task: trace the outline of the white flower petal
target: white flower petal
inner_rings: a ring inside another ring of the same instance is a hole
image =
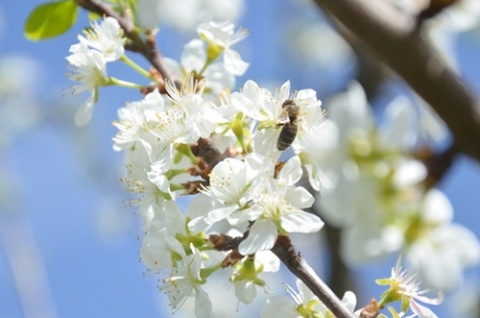
[[[338,127],[341,134],[347,133],[353,128],[360,128],[369,131],[374,125],[374,118],[373,113],[367,101],[365,93],[361,85],[357,82],[353,82],[348,86],[348,91],[333,97],[329,102],[328,114],[332,120]]]
[[[342,301],[345,306],[350,312],[354,312],[356,304],[357,303],[356,296],[353,292],[349,291],[346,291],[342,299]]]
[[[240,254],[245,255],[249,255],[254,253],[258,251],[267,250],[271,249],[274,245],[276,241],[277,237],[277,229],[275,225],[271,220],[265,219],[258,219],[252,226],[249,231],[248,237],[239,244],[238,250]]]
[[[423,201],[423,205],[421,209],[423,214],[423,218],[426,222],[438,224],[446,224],[452,221],[453,215],[453,207],[448,199],[444,193],[437,189],[433,189],[435,188],[429,190],[425,196]]]
[[[256,153],[260,154],[268,158],[273,162],[277,160],[280,156],[281,152],[277,148],[277,141],[280,133],[280,129],[264,129],[256,132],[253,142],[253,147]]]
[[[168,247],[166,241],[162,238],[166,235],[165,230],[152,233],[147,233],[143,239],[139,254],[142,261],[149,269],[154,270],[160,270],[165,268],[172,267],[171,258],[169,254]]]
[[[206,231],[211,225],[205,217],[198,217],[193,219],[188,223],[188,227],[190,231],[195,232],[199,232]]]
[[[293,317],[298,318],[298,313],[296,310],[296,306],[295,302],[291,299],[287,297],[283,296],[278,296],[273,298],[267,299],[266,303],[261,312],[260,317],[263,318]]]
[[[245,160],[246,172],[248,180],[252,180],[258,177],[273,177],[274,166],[272,162],[265,157],[260,155],[256,153],[248,154]]]
[[[311,233],[319,231],[323,227],[324,223],[319,217],[313,214],[299,210],[287,213],[281,218],[281,225],[283,229],[290,233]]]
[[[212,303],[208,295],[201,287],[197,286],[195,286],[195,314],[197,318],[211,318],[212,316]]]
[[[305,188],[301,187],[297,187],[292,190],[290,187],[288,190],[285,197],[288,202],[292,205],[300,209],[310,208],[313,204],[315,200],[315,199],[310,192],[308,192]]]
[[[242,280],[242,281],[234,283],[236,297],[242,302],[246,304],[248,304],[252,302],[255,298],[257,294],[256,287],[251,281],[246,280]]]
[[[414,185],[424,180],[427,176],[428,171],[423,163],[419,161],[415,160],[410,160],[401,164],[396,168],[395,173],[393,177],[393,183],[399,188],[403,188]]]
[[[83,126],[87,124],[90,120],[92,116],[94,104],[95,93],[93,91],[91,95],[78,110],[75,116],[75,122],[77,126]]]
[[[164,174],[156,172],[148,172],[147,175],[149,180],[158,187],[161,191],[165,193],[169,193],[169,183],[168,179]]]
[[[403,150],[409,150],[416,142],[417,137],[416,116],[415,111],[412,105],[405,96],[400,96],[390,103],[387,107],[385,111],[388,118],[388,123],[386,128],[380,136],[382,139],[382,143],[387,147]]]
[[[282,101],[284,101],[290,98],[290,81],[285,81],[287,82],[283,83],[279,90],[277,92],[277,100]]]
[[[209,212],[207,217],[206,219],[207,223],[212,224],[224,219],[225,219],[235,211],[239,208],[235,205],[230,205],[228,206],[224,206],[216,209]]]
[[[410,299],[410,308],[412,311],[413,312],[421,318],[438,318],[438,316],[432,311],[428,308],[420,304],[412,299],[411,301]]]
[[[278,175],[277,179],[281,182],[285,182],[286,185],[293,185],[299,181],[302,176],[302,172],[300,159],[298,156],[294,156],[286,162],[285,166],[282,169]]]
[[[194,70],[198,72],[201,70],[205,63],[207,57],[206,54],[206,46],[204,42],[198,39],[194,39],[186,44],[182,53],[181,60],[181,64],[187,73],[194,71]]]
[[[224,52],[224,58],[225,66],[226,70],[233,74],[233,75],[240,76],[244,74],[249,66],[249,63],[246,62],[242,60],[240,55],[237,51],[230,49],[226,49]]]
[[[445,234],[441,235],[442,241],[449,243],[456,252],[456,257],[461,264],[465,267],[468,267],[478,265],[480,261],[480,243],[478,239],[474,233],[465,227],[459,224],[454,223],[449,226],[444,230]]]
[[[270,251],[266,250],[267,251],[257,251],[255,255],[255,267],[258,268],[262,263],[263,267],[263,272],[278,272],[280,269],[280,261],[278,257]]]
[[[211,63],[204,73],[204,77],[206,81],[205,84],[205,88],[209,88],[215,96],[219,96],[223,92],[228,91],[233,89],[235,85],[235,76],[226,70],[224,63]]]
[[[242,91],[242,94],[254,103],[262,101],[264,97],[262,91],[255,81],[249,80],[244,84]]]

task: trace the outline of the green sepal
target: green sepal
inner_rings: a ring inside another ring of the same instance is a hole
[[[250,145],[245,141],[247,141],[249,136],[248,135],[249,132],[243,120],[243,113],[239,112],[236,116],[234,120],[230,123],[230,127],[232,130],[244,152],[247,153],[251,152],[251,150]]]
[[[177,144],[175,147],[176,150],[183,155],[189,158],[193,164],[197,164],[199,160],[193,153],[191,149],[190,145],[186,144]]]
[[[397,311],[392,307],[388,307],[389,312],[392,314],[392,318],[399,318],[401,317]],[[382,316],[386,317],[385,315]]]
[[[65,1],[50,2],[42,4],[34,8],[27,18],[24,25],[24,36],[31,41],[38,41],[58,36],[69,30],[76,20],[77,16],[77,6],[73,0],[63,0]]]
[[[217,58],[224,50],[224,48],[219,46],[212,43],[209,43],[209,45],[207,51],[207,63],[209,64]]]

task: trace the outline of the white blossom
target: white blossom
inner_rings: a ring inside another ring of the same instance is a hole
[[[435,318],[439,317],[421,303],[437,305],[443,301],[443,294],[440,292],[438,297],[434,299],[423,296],[429,290],[420,290],[420,283],[415,272],[402,268],[401,263],[401,257],[399,257],[395,267],[392,269],[390,278],[381,279],[377,280],[377,284],[382,285],[391,285],[390,289],[383,293],[380,303],[383,306],[392,301],[401,300],[402,302],[400,317],[402,317],[409,308],[415,315],[409,317],[415,317],[417,316],[421,318]]]
[[[76,46],[72,46],[71,51],[74,54],[67,56],[67,61],[72,67],[73,72],[67,75],[70,79],[80,83],[73,86],[72,89],[73,94],[75,94],[86,91],[91,95],[89,97],[84,103],[77,112],[75,117],[75,121],[78,126],[82,126],[88,123],[91,118],[94,104],[95,104],[98,98],[98,88],[108,82],[108,76],[106,70],[106,61],[101,53],[93,50],[86,50],[84,46],[81,44]]]
[[[385,122],[381,127],[377,127],[373,113],[368,104],[365,93],[359,83],[352,83],[347,91],[332,98],[329,103],[329,115],[332,124],[338,128],[330,135],[332,144],[319,149],[311,147],[310,151],[331,151],[326,153],[309,155],[308,148],[305,154],[301,154],[306,162],[310,157],[319,158],[318,170],[324,172],[321,176],[330,187],[323,187],[322,195],[317,202],[323,217],[335,225],[343,227],[341,252],[345,260],[350,264],[362,263],[400,250],[408,241],[405,237],[405,225],[408,221],[409,211],[417,209],[424,190],[420,186],[427,176],[427,170],[423,164],[403,155],[417,143],[416,117],[411,104],[403,97],[398,98],[389,104],[385,111]]]
[[[150,144],[156,144],[156,137],[150,133],[148,122],[150,119],[150,114],[153,113],[163,111],[166,103],[163,97],[159,94],[158,90],[154,90],[154,91],[146,95],[142,100],[133,102],[127,103],[125,107],[121,108],[117,111],[118,120],[112,124],[119,130],[114,138],[113,138],[115,150],[128,150],[133,147],[137,141],[144,141]]]
[[[314,205],[315,197],[300,184],[305,169],[312,188],[321,192],[316,203],[322,217],[342,229],[340,252],[349,266],[401,251],[430,287],[450,289],[458,285],[466,268],[480,263],[480,243],[470,230],[453,222],[453,208],[445,195],[438,190],[427,188],[428,167],[409,153],[419,144],[419,131],[443,140],[447,133],[441,122],[422,107],[418,113],[405,96],[399,96],[388,105],[379,124],[361,85],[355,82],[328,102],[329,119],[314,89],[292,90],[289,80],[273,92],[248,79],[240,91],[232,92],[236,76],[244,75],[249,65],[233,47],[247,36],[247,31],[220,17],[237,16],[240,0],[227,2],[218,0],[139,0],[132,5],[132,21],[142,40],[150,37],[163,22],[189,27],[201,17],[208,17],[196,28],[199,38],[186,43],[179,63],[168,58],[164,62],[176,81],[155,83],[167,91],[156,89],[117,111],[118,119],[114,124],[118,131],[113,140],[115,150],[124,151],[127,177],[122,178],[127,190],[138,196],[129,203],[138,207],[144,232],[139,255],[148,270],[164,276],[159,289],[166,294],[174,312],[190,299],[194,299],[196,317],[213,317],[212,302],[203,288],[211,274],[227,267],[233,269],[229,279],[239,301],[248,304],[254,300],[259,288],[266,290],[263,272],[279,272],[280,261],[271,251],[280,236],[321,231],[324,223],[318,215],[304,211]],[[122,60],[151,79],[155,76],[139,69],[124,57],[125,33],[115,18],[108,17],[91,22],[91,27],[78,36],[79,43],[71,46],[67,60],[72,69],[69,78],[77,82],[72,93],[89,92],[89,97],[74,117],[77,125],[84,125],[90,120],[100,87],[116,83],[132,87],[136,84],[119,81],[107,75],[107,63]],[[459,0],[423,25],[423,35],[443,48],[451,44],[455,34],[472,28],[479,23],[480,5],[475,0]],[[377,283],[390,286],[378,304],[381,309],[394,299],[403,301],[398,317],[403,317],[409,308],[418,317],[438,317],[421,303],[438,304],[442,300],[426,298],[415,273],[401,269],[400,258],[389,277]],[[297,291],[286,285],[291,298],[278,297],[268,300],[260,317],[328,317],[334,314],[298,279]],[[428,6],[427,0],[387,0],[398,9],[412,18]],[[345,307],[353,313],[356,303],[356,295],[347,291],[342,300]],[[180,209],[178,200],[181,192],[195,195],[186,209]],[[285,128],[291,128],[288,144],[282,145]],[[334,59],[333,50],[323,55],[323,59]],[[452,24],[453,32],[444,30],[448,23]]]
[[[211,21],[201,24],[197,27],[197,31],[201,38],[205,40],[211,46],[223,51],[223,57],[225,68],[231,73],[238,76],[243,75],[250,64],[243,61],[241,58],[239,53],[230,47],[245,38],[248,34],[246,30],[242,29],[235,32],[235,26],[232,22],[226,21],[218,23]]]
[[[330,310],[323,304],[301,280],[297,279],[296,282],[298,292],[287,284],[285,284],[287,292],[290,294],[291,298],[283,296],[278,296],[268,299],[264,307],[261,312],[260,318],[272,318],[281,317],[290,318],[313,317],[326,317],[327,312],[331,314]],[[342,301],[346,308],[348,310],[353,313],[356,303],[356,295],[348,290],[343,296]]]
[[[204,138],[208,138],[213,132],[217,128],[217,124],[221,121],[222,117],[215,109],[211,102],[203,99],[202,94],[203,87],[201,87],[202,83],[198,85],[192,75],[186,81],[184,85],[181,89],[177,89],[171,81],[167,85],[167,91],[172,104],[183,109],[186,115],[185,122],[190,128],[194,132],[193,136],[190,140],[200,137]]]
[[[171,268],[176,265],[173,261],[174,253],[185,258],[185,252],[180,242],[174,237],[178,233],[185,234],[184,231],[186,220],[184,216],[174,201],[165,201],[157,208],[153,210],[154,212],[153,218],[149,222],[145,224],[146,234],[143,239],[140,251],[140,256],[145,265],[151,270],[159,271],[166,268]]]
[[[192,255],[184,256],[180,262],[178,262],[178,268],[174,269],[169,277],[163,280],[163,286],[159,288],[166,293],[170,301],[170,305],[174,311],[181,307],[188,297],[193,294],[195,298],[195,307],[194,311],[197,318],[208,318],[212,316],[212,303],[207,293],[202,289],[201,285],[205,282],[200,273],[202,264],[201,260],[200,253],[193,245],[190,245]]]
[[[297,187],[293,186],[301,176],[300,162],[297,156],[288,161],[276,180],[265,181],[260,191],[253,200],[254,204],[248,209],[234,212],[230,217],[235,224],[250,221],[256,222],[250,227],[248,237],[239,244],[239,252],[243,255],[253,254],[257,251],[268,250],[272,248],[276,241],[279,232],[294,233],[312,233],[318,231],[323,227],[323,223],[318,216],[306,212],[301,209],[310,207],[313,203],[313,196],[302,187]]]
[[[230,281],[234,284],[235,292],[236,297],[242,302],[248,304],[252,302],[257,295],[257,287],[265,288],[265,282],[257,276],[263,271],[263,266],[254,261],[251,257],[247,257],[242,261],[235,264],[232,276],[230,277]]]
[[[273,166],[267,159],[255,154],[249,154],[244,161],[238,159],[228,158],[222,161],[215,166],[210,175],[210,187],[203,192],[217,203],[214,205],[219,207],[210,211],[205,211],[207,214],[194,219],[189,225],[192,230],[198,230],[203,229],[202,226],[210,226],[222,220],[227,220],[232,213],[237,210],[242,208],[257,195],[258,188],[263,178],[269,175],[273,175]]]
[[[124,53],[124,48],[123,46],[126,39],[123,35],[123,31],[115,18],[107,17],[100,22],[92,21],[91,28],[84,31],[85,37],[81,35],[78,36],[78,40],[82,43],[101,53],[107,63],[120,59]]]
[[[205,89],[211,89],[214,94],[217,94],[228,89],[233,89],[235,82],[235,76],[226,69],[223,62],[213,62],[204,69],[207,58],[207,47],[206,43],[198,39],[193,39],[185,45],[180,59],[180,63],[170,58],[165,58],[165,62],[171,72],[176,75],[177,78],[186,78],[193,73],[202,75]]]
[[[240,111],[259,122],[258,123],[257,131],[254,141],[255,151],[274,160],[277,159],[280,153],[277,148],[277,143],[281,130],[280,128],[289,121],[289,115],[286,116],[284,106],[286,101],[292,101],[298,108],[295,123],[297,130],[292,146],[294,151],[298,152],[311,146],[312,138],[318,138],[314,134],[316,130],[323,122],[324,112],[321,107],[321,101],[317,99],[316,92],[310,89],[306,89],[290,94],[290,81],[285,82],[277,91],[275,95],[266,89],[259,87],[254,81],[247,81],[244,86],[242,92],[232,94],[232,104]]]
[[[427,284],[437,289],[446,290],[450,290],[458,286],[462,278],[463,269],[480,264],[480,243],[473,233],[462,225],[451,223],[453,215],[453,209],[448,199],[443,193],[435,189],[433,189],[427,192],[423,201],[419,216],[420,220],[412,224],[410,230],[415,236],[410,246],[407,246],[406,257],[420,273]]]
[[[389,173],[403,163],[403,159],[400,155],[402,151],[412,146],[415,141],[413,137],[414,126],[411,118],[413,110],[409,105],[397,102],[390,105],[394,108],[386,108],[390,119],[380,132],[375,129],[375,119],[366,98],[365,93],[360,85],[354,81],[349,87],[348,91],[332,98],[329,103],[329,117],[337,129],[330,129],[331,146],[320,149],[331,151],[320,155],[312,154],[313,158],[323,156],[322,166],[320,167],[330,183],[330,190],[322,192],[322,196],[318,203],[322,212],[332,223],[337,225],[354,223],[359,219],[365,219],[361,210],[365,206],[368,211],[378,211],[381,207],[371,207],[381,201],[379,195],[381,191],[377,184],[379,179],[386,178]],[[346,194],[349,200],[342,199]],[[312,150],[318,150],[314,146]]]
[[[312,129],[312,131],[304,137],[305,143],[297,148],[297,152],[308,174],[310,184],[314,190],[319,191],[321,190],[330,191],[334,188],[337,181],[337,173],[327,168],[336,165],[333,161],[336,158],[330,154],[335,153],[335,149],[338,145],[339,132],[337,126],[327,119],[325,119],[321,124]],[[320,143],[318,139],[320,135],[322,139]]]
[[[126,153],[127,157],[126,163],[127,173],[127,177],[122,178],[122,180],[125,184],[128,191],[140,196],[130,203],[134,206],[138,206],[141,217],[142,216],[145,226],[148,227],[158,206],[162,204],[165,199],[165,195],[169,195],[169,185],[166,179],[163,183],[158,180],[151,181],[149,177],[152,165],[155,161],[149,154],[146,148],[140,146]],[[163,157],[163,162],[168,165],[171,165],[170,158]],[[158,187],[160,184],[161,188]]]

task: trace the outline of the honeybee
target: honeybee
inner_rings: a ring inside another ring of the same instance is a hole
[[[280,152],[290,147],[296,137],[298,130],[297,123],[300,112],[300,108],[296,105],[294,101],[289,99],[284,101],[282,105],[283,112],[280,116],[280,121],[283,122],[280,134],[277,141],[277,148]]]

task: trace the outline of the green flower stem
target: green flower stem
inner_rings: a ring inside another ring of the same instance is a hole
[[[397,299],[390,294],[383,296],[381,300],[378,303],[379,307],[382,308],[386,305],[390,303],[396,302],[399,299]]]
[[[143,85],[138,84],[126,81],[121,80],[113,77],[109,77],[109,80],[106,86],[114,85],[121,86],[127,88],[140,89],[144,87]]]
[[[213,267],[208,268],[204,268],[200,270],[200,276],[205,283],[206,281],[206,279],[212,274],[216,271],[222,268],[221,264],[219,264]]]
[[[189,158],[193,164],[197,164],[199,161],[199,159],[193,154],[191,149],[189,145],[187,144],[180,144],[176,146],[176,150]]]
[[[201,70],[199,71],[198,75],[201,76],[202,76],[204,72],[207,68],[220,54],[224,49],[224,48],[214,45],[209,44],[209,46],[207,52],[207,59]]]
[[[166,174],[165,174],[169,180],[170,180],[176,176],[186,173],[187,173],[187,170],[185,169],[170,169],[172,170],[168,170]]]
[[[209,65],[213,62],[214,58],[213,60],[211,59],[207,59],[205,62],[205,63],[200,71],[199,70],[198,76],[202,76],[205,71]]]
[[[150,73],[136,63],[125,55],[123,55],[120,59],[120,60],[142,75],[152,80],[155,80]]]
[[[172,192],[176,191],[185,190],[185,187],[184,186],[180,184],[170,183],[170,189]]]

